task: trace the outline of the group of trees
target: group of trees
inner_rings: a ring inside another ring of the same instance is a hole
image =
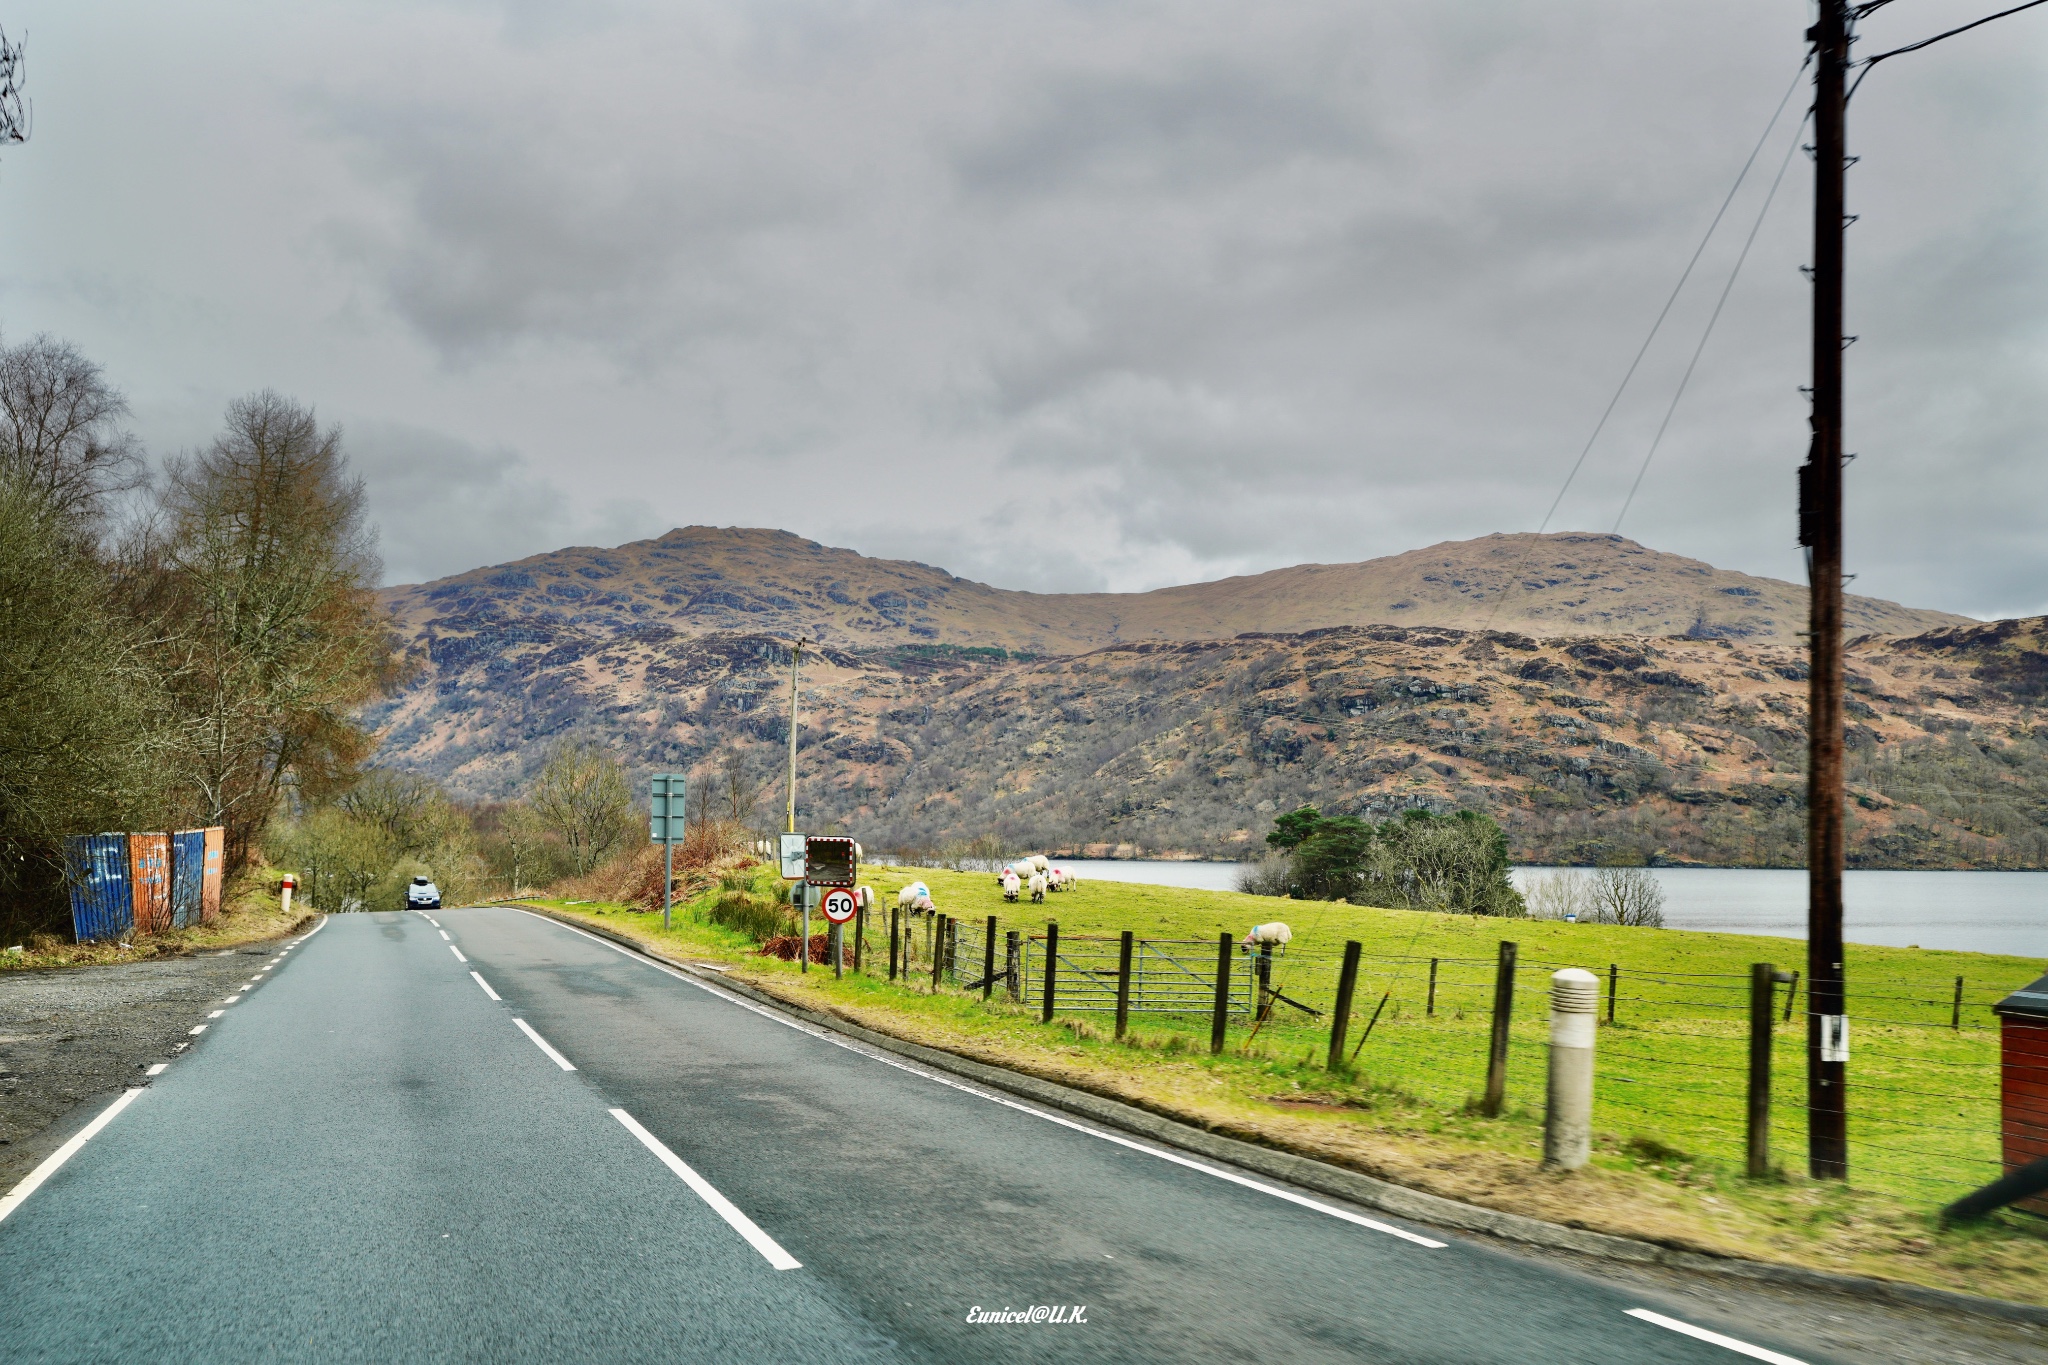
[[[352,718],[359,704],[396,679],[400,658],[372,594],[379,574],[360,481],[350,475],[338,433],[296,402],[268,391],[229,404],[220,434],[207,446],[151,469],[123,424],[127,404],[98,367],[66,342],[43,336],[0,350],[0,675],[0,930],[60,929],[63,924],[62,837],[92,831],[224,825],[230,869],[246,864],[259,836],[285,797],[316,803],[343,792],[357,777],[374,741]]]
[[[517,800],[491,803],[460,803],[429,777],[372,768],[327,801],[288,804],[267,833],[264,849],[270,858],[297,871],[310,904],[331,911],[399,907],[404,886],[416,874],[430,877],[450,903],[479,900],[584,875],[644,839],[645,820],[622,764],[606,749],[571,737],[552,746]]]
[[[1267,842],[1276,852],[1275,860],[1248,876],[1247,889],[1306,898],[1494,916],[1521,916],[1527,911],[1511,880],[1506,835],[1490,817],[1470,810],[1444,816],[1416,808],[1377,825],[1355,816],[1324,816],[1312,805],[1279,816]]]

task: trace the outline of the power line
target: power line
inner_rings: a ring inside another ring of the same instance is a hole
[[[1700,240],[1562,484],[1538,528],[1537,537],[1546,532],[1568,492],[1663,325],[1794,92],[1812,58],[1809,52],[1804,58]],[[1514,590],[1534,548],[1533,540],[1511,575],[1503,592],[1496,597],[1482,629],[1490,628],[1503,602]]]
[[[1742,248],[1679,383],[1614,525],[1614,532],[1618,532],[1672,419],[1756,238],[1804,131],[1806,121],[1802,119]]]

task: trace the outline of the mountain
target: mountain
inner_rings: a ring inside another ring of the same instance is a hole
[[[871,558],[774,530],[691,527],[612,549],[572,548],[383,593],[407,637],[419,641],[464,629],[459,621],[530,619],[614,634],[656,626],[691,635],[733,632],[808,639],[839,647],[932,643],[1061,654],[1132,641],[1229,638],[1247,632],[1287,632],[1379,623],[1514,631],[1539,636],[1627,634],[1794,640],[1806,619],[1806,589],[1651,550],[1613,534],[1495,535],[1352,564],[1308,565],[1143,593],[1043,594],[993,588],[918,562]],[[1850,596],[1845,613],[1852,632],[1902,635],[1971,624],[1968,618]]]
[[[381,762],[436,775],[471,797],[514,795],[553,739],[573,732],[603,739],[636,771],[690,771],[694,782],[781,787],[792,626],[821,642],[804,654],[799,804],[808,828],[852,830],[872,847],[935,847],[994,831],[1018,843],[1072,852],[1233,856],[1258,852],[1273,815],[1303,802],[1378,817],[1409,806],[1486,809],[1504,822],[1522,859],[1583,861],[1605,856],[1742,865],[1797,865],[1803,840],[1804,648],[1785,636],[1803,606],[1794,586],[1731,574],[1605,536],[1493,537],[1353,566],[1311,566],[1149,594],[1043,595],[1004,592],[916,564],[873,560],[775,532],[687,530],[615,550],[570,550],[388,594],[421,665],[405,690],[368,714],[386,732]],[[1900,628],[1849,642],[1852,861],[1859,866],[2048,866],[2048,734],[2036,709],[2048,693],[2048,622],[1976,622],[1864,600],[1859,614]],[[1466,619],[1465,625],[1372,622],[1296,628],[1299,620],[1344,610],[1345,594],[1407,583],[1408,615]],[[1528,585],[1487,617],[1465,604],[1511,580]],[[1498,628],[1499,619],[1553,621],[1541,632]],[[1680,626],[1660,633],[1617,630],[1645,620]],[[1556,612],[1588,617],[1560,633]],[[1092,631],[1136,636],[1098,645]]]

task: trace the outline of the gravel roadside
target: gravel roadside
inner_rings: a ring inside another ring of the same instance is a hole
[[[123,964],[0,974],[0,1192],[12,1187],[122,1087],[147,1083],[147,1067],[178,1056],[181,1044],[194,1043],[189,1031],[252,977],[285,940],[281,937],[212,953]]]

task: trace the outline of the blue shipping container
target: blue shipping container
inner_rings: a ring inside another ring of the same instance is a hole
[[[171,899],[173,928],[183,928],[198,924],[202,921],[202,910],[206,833],[204,829],[174,832],[171,837]]]
[[[127,837],[123,832],[67,837],[65,842],[67,873],[76,939],[80,942],[122,939],[133,931],[133,903],[129,872]]]

